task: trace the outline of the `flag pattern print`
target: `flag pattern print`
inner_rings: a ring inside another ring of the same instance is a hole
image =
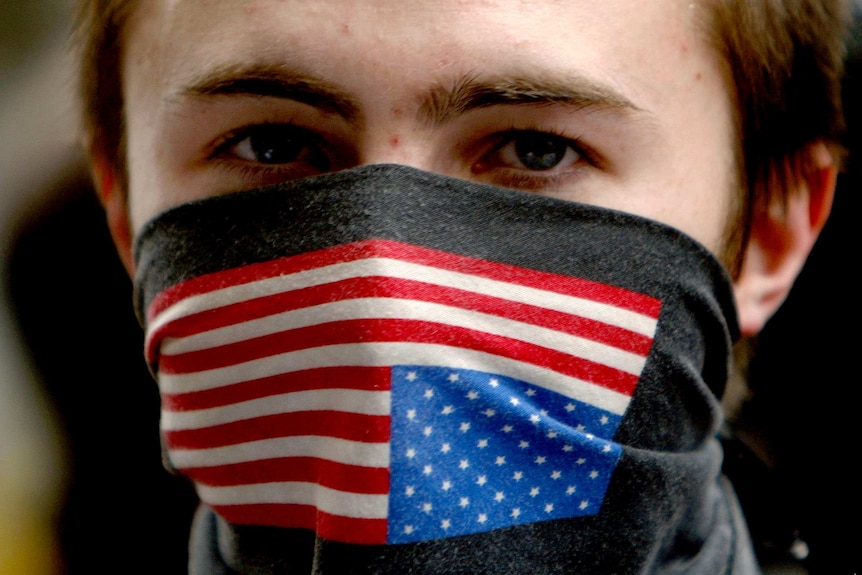
[[[162,400],[162,430],[171,464],[195,482],[200,498],[230,522],[311,529],[324,539],[357,544],[403,543],[474,533],[532,522],[597,513],[622,449],[611,440],[628,406],[652,344],[661,303],[654,298],[595,282],[467,257],[388,240],[368,240],[208,274],[172,286],[155,297],[147,309],[146,357],[158,378]]]

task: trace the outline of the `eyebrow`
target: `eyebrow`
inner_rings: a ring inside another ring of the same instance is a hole
[[[529,73],[481,77],[477,75],[464,75],[448,86],[435,83],[420,99],[418,119],[430,125],[439,126],[473,110],[500,105],[524,105],[537,106],[560,105],[577,109],[591,108],[647,113],[621,93],[608,85],[582,75],[533,74]],[[315,75],[277,65],[240,64],[220,66],[194,78],[178,92],[185,96],[224,96],[237,95],[286,99],[310,105],[325,112],[337,114],[347,121],[356,121],[360,116],[360,106],[357,99],[344,90]]]
[[[228,65],[213,69],[193,79],[179,91],[180,96],[223,96],[238,95],[258,97],[269,97],[292,100],[312,106],[325,112],[334,113],[349,121],[355,120],[359,114],[359,107],[356,101],[346,92],[316,76],[286,69],[280,66],[254,65]]]
[[[423,101],[419,111],[420,118],[429,124],[438,125],[445,123],[455,117],[476,109],[500,105],[560,105],[577,109],[594,108],[646,113],[618,91],[593,79],[578,75],[562,77],[545,77],[538,75],[511,75],[491,78],[482,78],[467,76],[461,78],[450,87],[438,86],[432,89]]]

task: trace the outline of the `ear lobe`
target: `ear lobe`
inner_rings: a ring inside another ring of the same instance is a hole
[[[802,269],[828,217],[832,204],[837,175],[837,168],[831,154],[824,144],[819,143],[810,149],[812,169],[801,177],[790,182],[794,189],[789,190],[785,207],[773,206],[754,215],[742,270],[734,285],[741,333],[745,336],[756,335],[782,304]]]
[[[95,158],[92,163],[97,192],[106,213],[106,217],[110,233],[121,261],[130,277],[134,277],[134,263],[132,255],[132,241],[125,193],[122,187],[121,178],[117,177],[115,167],[101,158]]]

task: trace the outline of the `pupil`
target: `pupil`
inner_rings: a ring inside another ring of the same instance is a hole
[[[285,134],[280,130],[283,133],[269,132],[264,132],[251,136],[250,143],[253,152],[260,162],[276,164],[279,163],[288,163],[296,160],[302,149],[302,144],[294,140],[289,134]]]
[[[562,139],[542,134],[529,134],[518,139],[515,143],[515,151],[518,158],[526,168],[539,171],[552,169],[562,160],[566,152],[567,145]]]

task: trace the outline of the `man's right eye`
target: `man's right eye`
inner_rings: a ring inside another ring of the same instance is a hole
[[[324,143],[319,136],[309,131],[295,126],[280,124],[262,124],[241,129],[226,137],[225,141],[217,147],[215,155],[228,160],[237,160],[251,164],[261,164],[273,167],[289,164],[299,164],[322,171],[329,170],[329,160],[322,150]]]

